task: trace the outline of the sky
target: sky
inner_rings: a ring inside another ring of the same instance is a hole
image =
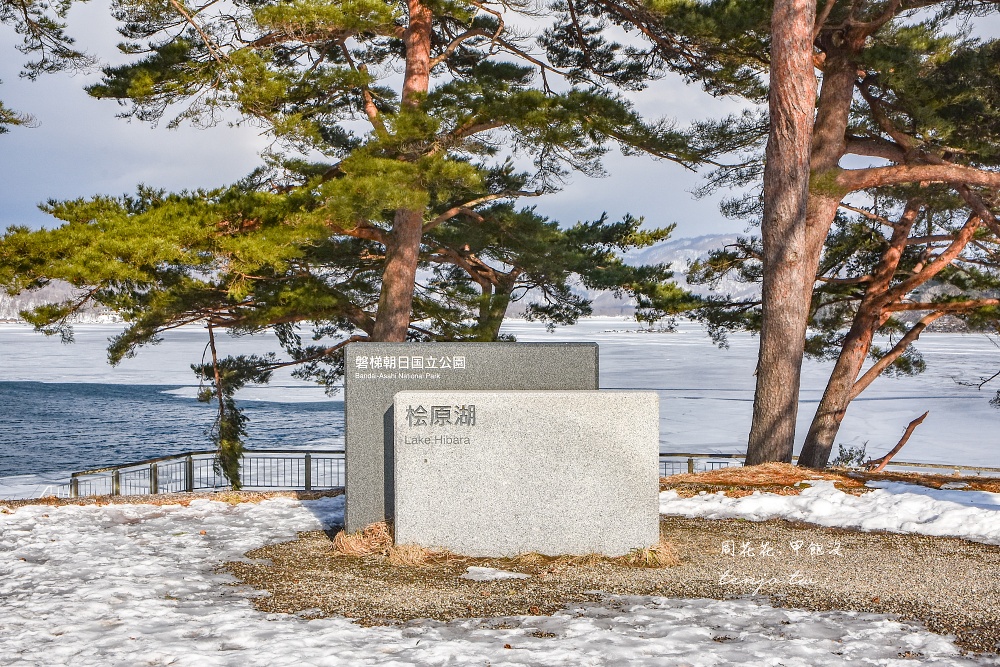
[[[174,130],[115,117],[124,110],[113,101],[91,99],[83,87],[100,79],[99,72],[80,74],[56,73],[32,82],[18,76],[26,57],[13,48],[21,41],[10,26],[0,26],[0,100],[13,109],[33,115],[40,125],[34,128],[16,128],[0,137],[0,230],[15,224],[32,227],[51,226],[57,222],[36,207],[45,201],[130,193],[140,184],[172,190],[218,187],[236,181],[260,164],[258,153],[271,143],[259,128],[218,125],[204,130],[186,125]],[[576,173],[561,192],[521,202],[536,206],[541,214],[568,224],[595,218],[605,211],[613,219],[628,213],[644,217],[650,227],[676,223],[675,238],[746,231],[744,223],[724,218],[717,208],[722,195],[697,200],[690,193],[702,183],[702,176],[673,163],[639,156],[625,157],[614,151],[604,160],[608,177],[592,178]],[[670,117],[682,125],[698,119],[723,116],[740,110],[739,100],[714,98],[672,75],[631,96],[639,111],[649,118]],[[108,0],[95,0],[74,6],[69,17],[69,33],[77,38],[77,45],[106,64],[120,64],[128,60],[115,49],[120,39],[109,13]],[[975,36],[990,37],[1000,31],[1000,16],[976,19],[972,25]]]
[[[34,128],[14,128],[0,139],[0,230],[16,224],[32,227],[51,226],[58,222],[36,208],[43,201],[131,193],[140,184],[171,190],[217,187],[238,180],[259,164],[258,153],[271,142],[258,128],[221,125],[205,129],[186,126],[173,130],[115,117],[124,110],[113,101],[92,99],[83,91],[85,85],[98,81],[100,72],[73,75],[66,73],[48,74],[33,82],[18,77],[26,57],[13,49],[20,39],[9,26],[0,26],[0,98],[8,107],[33,115],[40,125]],[[614,219],[627,213],[645,217],[649,225],[678,224],[674,238],[743,231],[744,224],[723,218],[718,211],[718,197],[695,200],[690,193],[701,182],[701,176],[673,163],[642,157],[625,157],[614,151],[605,162],[608,177],[595,179],[576,173],[561,192],[525,202],[551,218],[568,224],[595,218],[605,211]],[[708,115],[723,116],[739,108],[736,100],[717,100],[674,77],[658,82],[632,99],[647,117],[671,117],[683,124]],[[77,38],[77,46],[110,64],[126,62],[114,46],[120,41],[105,0],[76,5],[69,16],[69,33]]]

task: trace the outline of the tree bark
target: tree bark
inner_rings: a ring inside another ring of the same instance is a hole
[[[910,202],[902,217],[895,227],[887,249],[884,253],[863,298],[816,412],[799,458],[799,466],[822,468],[827,465],[833,444],[850,403],[866,387],[915,340],[934,321],[945,312],[932,312],[914,325],[889,353],[858,379],[861,369],[871,347],[872,339],[882,321],[882,316],[911,291],[930,280],[954,260],[966,246],[980,224],[978,216],[972,215],[949,246],[919,273],[895,286],[891,285],[919,211],[919,202]]]
[[[856,68],[849,53],[831,51],[824,64],[822,85],[817,103],[816,120],[811,143],[810,162],[811,180],[809,190],[806,220],[806,268],[814,277],[822,255],[824,244],[843,196],[829,188],[826,175],[839,173],[839,162],[846,151],[846,137],[852,100],[857,77]],[[811,303],[814,281],[808,278],[802,285],[805,302]]]
[[[513,288],[513,280],[509,281],[501,281],[494,285],[490,282],[488,291],[484,289],[481,298],[478,322],[478,330],[476,340],[482,342],[495,342],[498,338],[507,308],[510,303],[510,295]]]
[[[826,466],[832,445],[849,405],[852,388],[870,349],[874,334],[879,324],[879,311],[869,306],[860,308],[848,333],[812,422],[798,461],[799,466],[821,468]]]
[[[416,274],[423,232],[424,210],[401,209],[396,211],[392,228],[386,243],[386,259],[375,325],[372,332],[372,341],[401,342],[405,340],[410,321]],[[406,52],[404,77],[402,89],[402,105],[416,108],[429,89],[432,24],[433,12],[420,0],[408,0],[409,24],[402,36]]]
[[[888,247],[882,255],[857,311],[810,427],[798,461],[801,467],[823,468],[827,464],[833,443],[853,396],[853,387],[870,350],[874,335],[881,323],[885,298],[906,247],[909,234],[917,218],[920,209],[919,202],[911,202],[893,231]]]
[[[806,240],[805,227],[808,195],[810,146],[816,88],[813,61],[813,35],[816,5],[814,0],[775,0],[771,23],[772,41],[769,102],[770,126],[763,185],[764,215],[762,224],[763,266],[762,323],[752,426],[749,438],[746,463],[750,465],[771,461],[791,461],[794,438],[801,362],[810,301],[802,302],[803,282],[813,283],[805,267]]]
[[[401,209],[396,212],[386,248],[386,257],[378,308],[372,333],[372,340],[386,342],[404,342],[409,326],[423,228],[423,211]]]

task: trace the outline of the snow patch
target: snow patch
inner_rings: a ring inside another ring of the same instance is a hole
[[[660,512],[665,514],[714,519],[741,518],[756,521],[783,519],[808,522],[824,526],[955,537],[991,544],[1000,544],[1000,494],[978,491],[942,490],[896,482],[876,482],[869,485],[877,489],[857,497],[835,489],[833,481],[815,480],[797,496],[784,496],[768,493],[758,493],[740,498],[730,498],[721,493],[699,495],[689,498],[680,498],[674,490],[660,493]]]
[[[476,581],[489,581],[513,579],[525,579],[530,578],[530,575],[486,567],[469,566],[465,574],[461,575],[460,578]]]

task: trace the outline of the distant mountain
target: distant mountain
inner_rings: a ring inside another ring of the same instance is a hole
[[[686,277],[689,264],[695,260],[705,258],[712,251],[736,242],[737,234],[707,235],[697,237],[672,239],[626,253],[623,258],[629,265],[656,264],[668,264],[674,272],[674,278],[678,284],[689,289],[694,293],[702,295],[713,293],[729,294],[737,298],[758,296],[760,292],[760,285],[740,283],[729,278],[723,279],[717,290],[710,290],[704,286],[687,284]],[[634,302],[630,299],[619,299],[609,292],[600,292],[580,289],[580,293],[585,294],[592,300],[593,315],[612,316],[631,316],[635,310]]]
[[[22,321],[18,312],[32,309],[45,304],[62,302],[74,297],[80,291],[68,283],[60,281],[54,281],[38,291],[26,292],[13,297],[0,290],[0,322],[13,322]],[[100,323],[121,321],[119,317],[105,308],[89,307],[72,319],[73,323]]]
[[[697,237],[668,240],[649,247],[632,251],[623,256],[626,262],[631,265],[664,263],[669,264],[675,275],[675,281],[698,294],[718,293],[729,294],[737,298],[758,296],[760,292],[760,285],[741,283],[729,278],[724,278],[717,289],[711,290],[704,286],[687,284],[686,279],[688,265],[695,260],[706,258],[711,251],[720,249],[737,242],[738,236],[734,234],[727,235],[706,235]]]

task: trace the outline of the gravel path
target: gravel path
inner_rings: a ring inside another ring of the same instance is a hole
[[[378,556],[360,558],[334,555],[330,534],[319,531],[302,534],[297,541],[265,547],[246,554],[254,561],[225,564],[226,569],[247,585],[270,592],[253,600],[261,610],[347,616],[367,625],[401,622],[417,618],[497,617],[528,614],[551,614],[571,602],[599,599],[603,594],[727,598],[758,594],[769,598],[773,604],[817,610],[836,609],[884,613],[922,621],[931,631],[955,635],[960,647],[979,652],[1000,652],[1000,547],[947,538],[848,531],[780,521],[711,520],[663,517],[660,532],[678,550],[682,565],[664,569],[639,569],[606,562],[585,563],[535,557],[517,560],[456,558],[420,567],[393,566]],[[485,566],[531,574],[531,578],[478,582],[458,578],[470,566]]]

